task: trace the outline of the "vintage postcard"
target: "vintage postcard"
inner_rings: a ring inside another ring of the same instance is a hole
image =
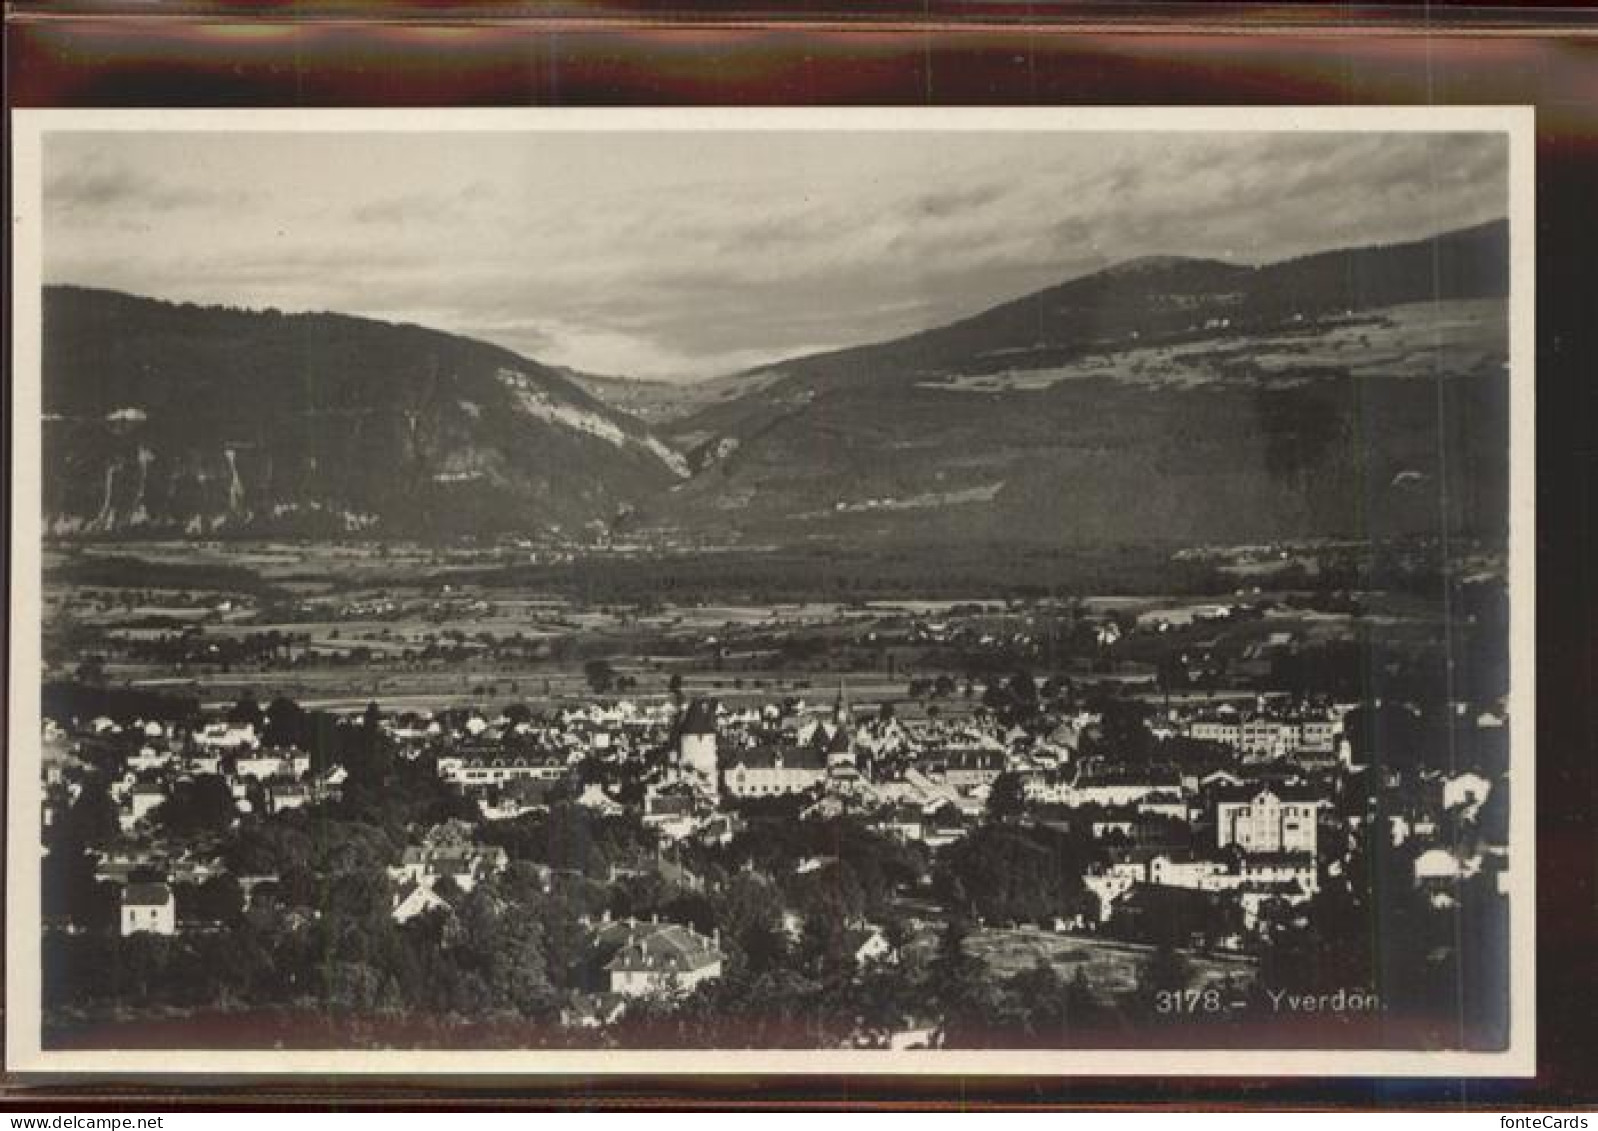
[[[1492,109],[16,111],[6,1054],[13,1073],[875,1073],[1520,1076],[1533,1071],[1532,111]]]

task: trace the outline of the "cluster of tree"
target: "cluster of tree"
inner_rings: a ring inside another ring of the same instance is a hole
[[[595,658],[584,662],[584,675],[592,691],[599,695],[629,691],[637,687],[636,676],[618,672],[609,659]]]
[[[992,823],[984,824],[940,854],[933,882],[942,902],[957,915],[969,916],[991,923],[1050,923],[1057,917],[1067,918],[1094,909],[1082,879],[1088,868],[1100,858],[1092,840],[1081,829]]]
[[[1446,885],[1437,904],[1413,882],[1414,849],[1375,842],[1358,850],[1339,875],[1328,877],[1306,909],[1271,917],[1265,942],[1260,950],[1257,985],[1299,994],[1326,994],[1359,989],[1380,997],[1382,1024],[1399,1039],[1420,1047],[1503,1048],[1509,1021],[1509,902],[1496,888],[1496,876],[1489,871]],[[1321,1019],[1322,1024],[1347,1029],[1361,1020],[1358,1016]]]
[[[901,598],[990,598],[1044,599],[1072,592],[1103,594],[1218,594],[1232,592],[1237,580],[1209,562],[1173,558],[1167,550],[1132,545],[990,544],[968,539],[950,543],[905,548],[831,545],[745,553],[610,556],[544,564],[520,564],[454,572],[447,579],[457,584],[563,592],[589,604],[633,604],[652,600],[675,604],[722,601],[755,603],[819,601],[855,602]]]
[[[912,889],[929,870],[925,849],[879,834],[854,817],[800,821],[785,815],[786,805],[771,805],[772,815],[751,815],[746,829],[714,855],[728,873],[736,872],[746,864],[778,879],[785,902],[808,918],[820,915],[842,923],[883,916],[896,893]]]
[[[204,634],[191,630],[131,638],[122,643],[121,650],[129,659],[143,663],[180,666],[187,665],[214,665],[225,669],[237,665],[253,664],[266,668],[292,665],[296,645],[303,650],[309,647],[309,636],[278,631],[231,633],[212,632]]]
[[[220,600],[229,596],[273,594],[276,589],[253,569],[240,565],[198,562],[154,561],[127,554],[78,554],[59,564],[50,566],[50,580],[80,585],[119,589],[204,590],[208,599]]]
[[[489,823],[480,832],[485,843],[501,846],[512,859],[539,864],[558,872],[603,879],[609,875],[612,867],[630,867],[654,855],[656,840],[633,813],[605,817],[572,802],[557,802],[544,811],[530,812],[511,820]]]
[[[155,1003],[196,1009],[286,1006],[367,1016],[440,1015],[470,1018],[514,1017],[549,1020],[556,1007],[539,916],[517,893],[514,876],[461,897],[452,916],[424,916],[403,926],[392,921],[389,879],[381,870],[355,869],[324,875],[318,917],[292,918],[268,903],[252,907],[232,929],[215,932],[190,930],[176,936],[49,933],[45,940],[43,985],[46,1007],[69,1014],[100,1015]],[[189,898],[207,912],[225,911],[224,893],[198,890]]]
[[[911,945],[902,931],[889,931],[889,950],[880,958],[816,968],[807,966],[763,967],[734,957],[719,980],[704,985],[683,1000],[644,1002],[603,1035],[611,1043],[640,1047],[886,1047],[891,1036],[920,1030],[924,1041],[949,1047],[1048,1048],[1101,1046],[1142,1021],[1137,1002],[1150,994],[1151,978],[1160,976],[1160,963],[1148,958],[1133,994],[1116,994],[1092,987],[1082,964],[1068,977],[1044,960],[1007,977],[998,975],[971,951],[969,924],[957,918],[946,925],[929,946]]]
[[[41,713],[45,718],[89,720],[104,716],[124,725],[138,720],[167,722],[190,725],[201,716],[198,698],[139,689],[96,686],[79,681],[47,681],[41,688]]]

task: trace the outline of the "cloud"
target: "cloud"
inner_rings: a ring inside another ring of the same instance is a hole
[[[48,177],[44,189],[44,198],[51,213],[63,216],[98,218],[110,222],[125,220],[142,212],[162,213],[183,210],[213,210],[237,206],[245,202],[244,194],[236,191],[217,191],[202,185],[152,177],[138,170],[124,167],[110,161],[91,161],[84,164],[61,168]]]
[[[1410,239],[1505,213],[1507,146],[1491,135],[1309,134],[974,134],[840,133],[251,135],[247,134],[54,135],[46,149],[46,277],[202,302],[335,310],[412,321],[484,337],[540,359],[592,371],[683,379],[923,329],[1127,258],[1166,253],[1263,262],[1349,244]]]
[[[1002,198],[1006,191],[1003,185],[996,182],[990,184],[945,189],[924,194],[913,206],[913,210],[927,217],[940,218],[968,213],[985,207]]]

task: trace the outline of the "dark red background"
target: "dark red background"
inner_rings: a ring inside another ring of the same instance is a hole
[[[360,3],[271,5],[177,4],[157,15],[121,16],[113,4],[16,4],[5,31],[9,106],[766,105],[1535,104],[1538,117],[1538,840],[1539,1076],[1533,1081],[1352,1081],[1250,1079],[1257,1066],[1240,1057],[1237,1078],[1144,1080],[891,1078],[606,1080],[437,1082],[395,1081],[379,1096],[370,1081],[324,1079],[256,1088],[193,1080],[182,1096],[160,1087],[141,1092],[146,1106],[294,1103],[354,1108],[384,1101],[408,1106],[561,1102],[594,1105],[963,1106],[1001,1104],[1482,1108],[1513,1105],[1555,1110],[1598,1103],[1598,789],[1592,768],[1598,752],[1598,575],[1593,564],[1598,477],[1598,341],[1598,18],[1550,4],[1491,11],[1450,4],[1379,9],[1257,6],[940,4],[910,10],[883,1],[765,12],[715,4],[675,11],[638,5],[542,6],[534,22],[509,4],[384,6]],[[64,1094],[49,1088],[12,1099],[61,1111]],[[93,1101],[80,1085],[66,1091],[77,1109]],[[99,1094],[137,1105],[121,1084]]]

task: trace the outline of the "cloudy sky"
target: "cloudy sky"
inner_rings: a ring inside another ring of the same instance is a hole
[[[61,133],[45,145],[45,280],[100,286],[171,299],[295,310],[330,310],[415,322],[487,339],[546,362],[598,372],[688,381],[820,349],[883,339],[944,322],[1117,261],[1157,253],[1262,262],[1333,247],[1408,239],[1505,215],[1507,146],[1501,136],[1428,134],[703,133],[247,134]]]

